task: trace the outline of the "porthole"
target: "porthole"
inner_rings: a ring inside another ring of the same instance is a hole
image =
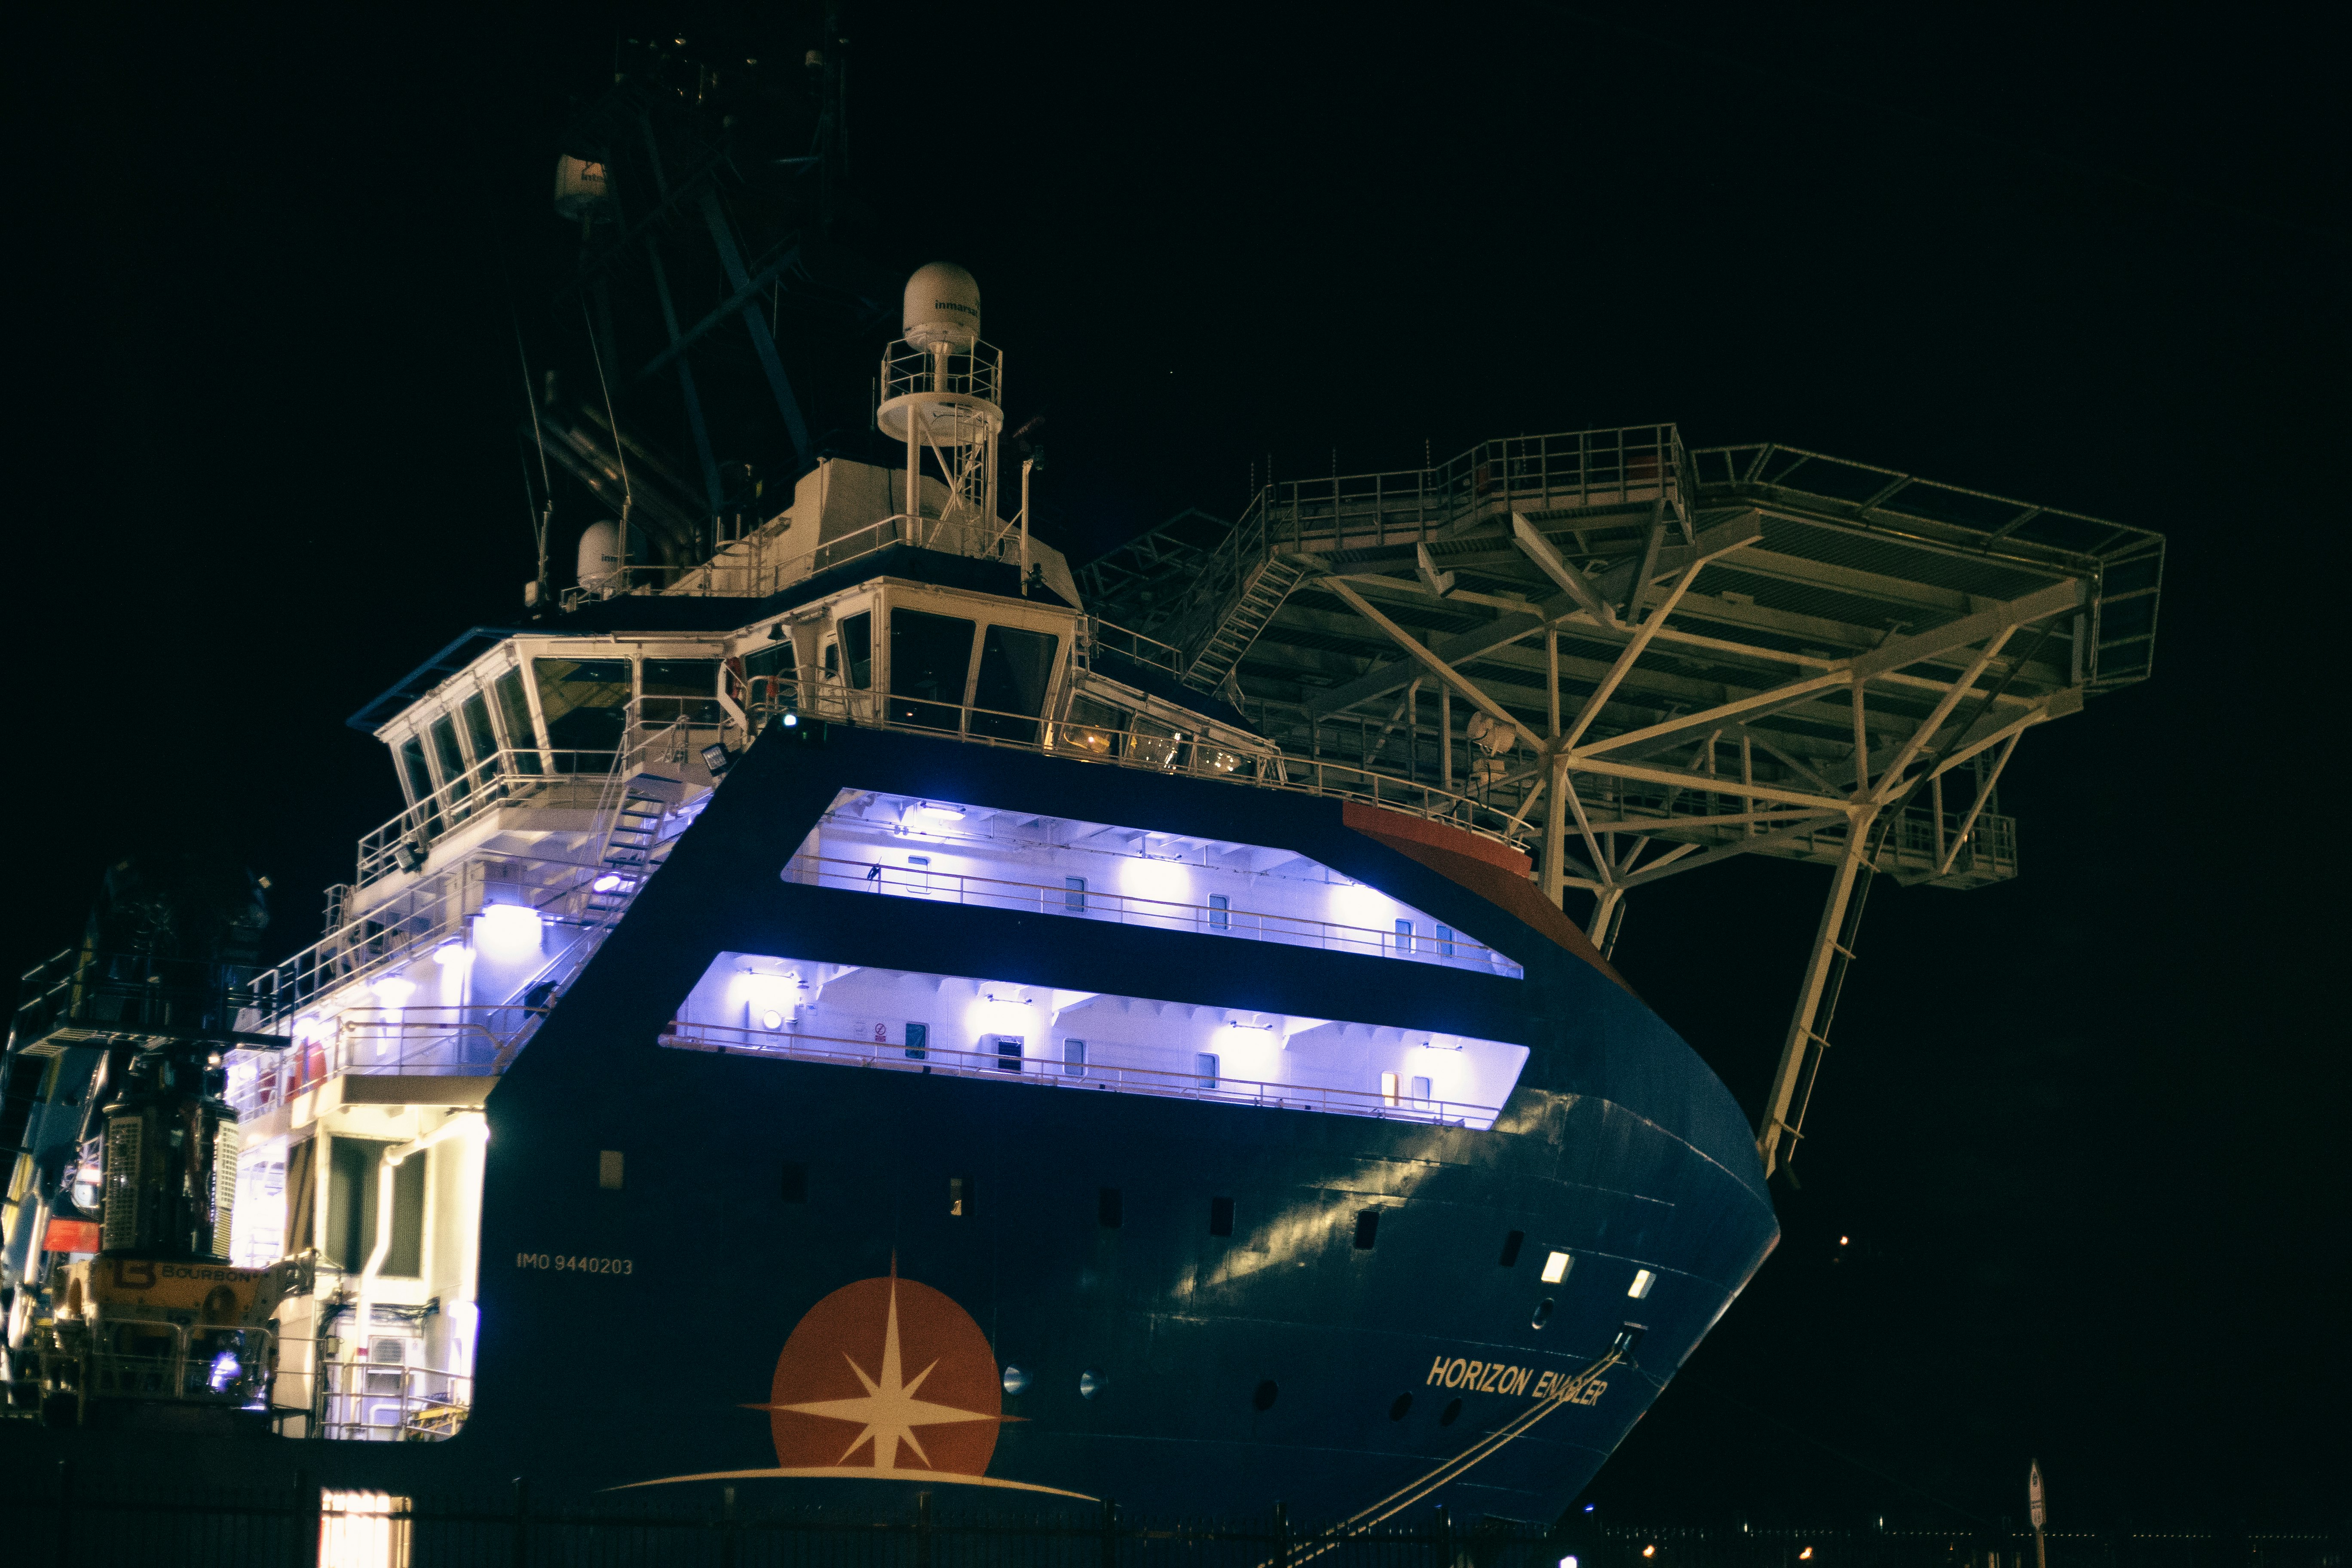
[[[1392,1422],[1401,1421],[1408,1415],[1412,1405],[1414,1397],[1412,1393],[1408,1392],[1400,1394],[1391,1404],[1389,1409],[1389,1417]]]
[[[1018,1395],[1026,1390],[1032,1380],[1029,1373],[1016,1365],[1008,1363],[1003,1368],[1002,1387],[1006,1395]]]
[[[1461,1399],[1455,1398],[1448,1403],[1439,1415],[1439,1424],[1443,1426],[1450,1426],[1458,1417],[1462,1410],[1463,1403]]]
[[[1262,1413],[1273,1407],[1279,1395],[1279,1385],[1275,1380],[1267,1379],[1260,1382],[1253,1393],[1252,1402],[1254,1408]]]
[[[1531,1319],[1531,1328],[1540,1330],[1545,1327],[1554,1309],[1554,1300],[1550,1298],[1544,1298],[1538,1303]]]
[[[1083,1398],[1090,1400],[1102,1391],[1106,1384],[1105,1376],[1091,1369],[1081,1372],[1078,1381],[1078,1389]]]

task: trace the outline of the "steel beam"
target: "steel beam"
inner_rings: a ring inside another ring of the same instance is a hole
[[[1805,1069],[1826,1043],[1812,1030],[1857,875],[1865,864],[1876,807],[1857,813],[1849,826],[1846,847],[1836,868],[1804,972],[1799,996],[1758,1130],[1758,1144],[1768,1178],[1786,1162],[1801,1131],[1788,1120],[1795,1094]]]

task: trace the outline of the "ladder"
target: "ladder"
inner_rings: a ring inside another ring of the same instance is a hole
[[[682,781],[647,773],[638,773],[620,781],[599,857],[599,870],[590,886],[586,910],[595,926],[608,925],[627,907],[635,893],[663,858],[668,847],[662,834],[675,808],[683,801],[687,788]]]
[[[1314,567],[1306,558],[1286,554],[1270,554],[1257,565],[1183,676],[1185,683],[1200,690],[1214,692],[1234,674],[1242,658],[1292,592]]]

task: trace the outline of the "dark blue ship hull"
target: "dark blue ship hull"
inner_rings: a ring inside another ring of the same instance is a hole
[[[482,1227],[478,1382],[471,1420],[444,1444],[215,1444],[202,1463],[258,1485],[305,1465],[314,1481],[423,1491],[528,1475],[543,1492],[732,1475],[769,1502],[821,1492],[894,1505],[928,1479],[903,1451],[891,1478],[784,1477],[771,1417],[780,1352],[810,1310],[856,1281],[889,1280],[894,1313],[923,1286],[951,1301],[1027,1385],[986,1415],[995,1442],[957,1502],[1037,1507],[1064,1493],[1150,1510],[1247,1510],[1282,1500],[1299,1518],[1344,1516],[1401,1488],[1531,1409],[1540,1390],[1601,1358],[1630,1321],[1643,1329],[1633,1357],[1433,1494],[1457,1510],[1543,1520],[1565,1509],[1769,1251],[1778,1235],[1750,1132],[1727,1091],[1692,1051],[1609,975],[1434,868],[1345,825],[1337,802],[903,735],[775,727],[748,752],[492,1096]],[[1530,1047],[1518,1084],[1492,1130],[662,1048],[656,1041],[698,977],[728,950],[1454,1032]],[[1293,849],[1488,940],[1525,965],[1525,980],[1372,957],[785,884],[781,868],[843,787],[942,798]],[[1234,1199],[1232,1236],[1211,1235],[1212,1199]],[[1557,1285],[1539,1279],[1552,1250],[1576,1259]],[[40,1441],[105,1447],[100,1433],[41,1436]],[[599,1184],[612,1152],[625,1160],[617,1191]],[[1627,1295],[1637,1268],[1656,1277],[1646,1298]],[[1370,1247],[1356,1219],[1379,1212]]]

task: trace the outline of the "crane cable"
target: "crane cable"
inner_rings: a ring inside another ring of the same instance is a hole
[[[598,339],[588,312],[586,299],[582,297],[581,308],[607,411],[607,424],[614,439],[614,452],[624,489],[624,496],[617,532],[618,575],[622,588],[625,589],[629,542],[628,528],[633,501],[633,490],[626,465],[625,445],[618,425]]]

